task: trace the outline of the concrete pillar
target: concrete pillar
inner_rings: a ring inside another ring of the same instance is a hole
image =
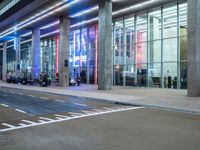
[[[63,87],[68,86],[69,86],[69,62],[70,46],[69,40],[70,32],[70,19],[65,16],[61,16],[63,17],[60,17],[60,30],[59,53],[59,85]],[[65,60],[69,61],[68,62],[68,66],[66,68],[65,64]]]
[[[3,65],[2,70],[3,68],[2,73],[2,80],[5,81],[7,80],[7,42],[4,42],[3,45]]]
[[[99,28],[98,47],[98,89],[101,90],[111,90],[112,88],[112,68],[113,64],[112,59],[112,1],[110,0],[101,0],[99,3]]]
[[[32,78],[35,79],[39,79],[40,75],[40,29],[34,29],[32,32]]]
[[[16,39],[14,41],[14,48],[16,52],[15,55],[16,64],[15,67],[15,73],[16,77],[19,77],[20,75],[20,44],[21,38],[20,37],[16,37]]]
[[[200,96],[200,10],[200,0],[188,0],[188,96]]]

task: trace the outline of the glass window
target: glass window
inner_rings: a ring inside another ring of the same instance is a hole
[[[125,42],[126,46],[126,64],[130,64],[134,63],[134,42],[135,44],[134,38],[135,34],[134,27],[134,21],[135,23],[134,19],[135,20],[134,16],[129,17],[131,18],[127,18],[124,20],[126,29],[126,44]]]
[[[150,12],[149,15],[149,38],[150,42],[152,40],[158,39],[161,39],[161,9],[157,10],[155,10]]]
[[[163,74],[164,78],[164,87],[167,88],[173,88],[173,87],[175,88],[177,84],[177,63],[164,63],[163,66],[163,70],[164,70]]]
[[[163,12],[163,18],[164,22],[163,26],[164,32],[164,38],[174,37],[177,36],[177,5],[172,5],[174,6],[170,6],[164,7]]]
[[[149,61],[150,63],[155,62],[161,62],[161,40],[157,40],[153,41],[150,41],[149,44],[149,54],[148,52],[149,57],[148,55]]]
[[[142,42],[144,43],[140,43],[136,44],[137,52],[137,57],[136,55],[137,59],[137,63],[147,63],[147,42]]]
[[[177,38],[170,38],[172,39],[167,39],[163,40],[163,61],[177,61]]]
[[[145,13],[141,14],[138,14],[137,17],[137,23],[136,21],[137,27],[137,43],[145,41],[147,41],[147,14]]]
[[[161,63],[150,63],[148,67],[149,67],[148,72],[148,86],[151,87],[161,87]]]
[[[114,43],[115,59],[115,64],[123,64],[124,58],[124,45],[123,30],[124,32],[123,27],[123,21],[117,21],[116,23],[115,21],[115,26],[114,28],[115,32],[113,33],[115,33],[114,37],[115,37]]]
[[[180,19],[179,17],[180,27],[180,36],[187,36],[187,3],[182,3],[180,4],[179,5],[179,11]]]

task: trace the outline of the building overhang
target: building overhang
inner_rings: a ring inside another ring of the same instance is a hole
[[[50,33],[54,34],[58,34],[59,30],[59,16],[65,15],[71,18],[71,28],[74,29],[86,26],[92,24],[96,24],[98,21],[98,4],[99,0],[63,0],[58,2],[57,0],[34,0],[34,1],[16,12],[11,16],[10,16],[0,23],[0,41],[6,41],[12,37],[21,36],[26,37],[31,36],[31,31],[35,28],[41,28],[41,34],[44,35]],[[118,0],[113,0],[113,19],[118,18],[127,15],[143,11],[148,9],[175,2],[179,1],[181,0],[133,0]]]

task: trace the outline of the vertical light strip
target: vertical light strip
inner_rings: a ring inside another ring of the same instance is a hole
[[[96,30],[94,31],[96,32],[95,35],[95,84],[98,84],[98,23],[95,27]]]
[[[59,37],[57,34],[56,39],[56,78],[58,76],[59,70]]]

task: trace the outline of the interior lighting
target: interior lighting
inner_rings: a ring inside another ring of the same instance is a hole
[[[140,8],[145,6],[146,4],[146,6],[155,2],[159,2],[161,0],[148,0],[148,1],[134,5],[131,6],[117,11],[112,14],[115,15],[116,15],[127,12],[131,10]],[[118,0],[113,0],[114,2]]]
[[[64,5],[62,4],[66,3],[66,0],[65,0],[61,2],[60,2],[44,11],[41,12],[26,20],[16,25],[16,30],[14,31],[16,31],[23,28],[24,27],[44,18],[53,14],[73,5],[81,1],[82,0],[77,0],[71,1],[71,2]],[[8,35],[13,32],[13,27],[7,30],[11,32],[7,32],[6,34],[2,34],[1,33],[0,38],[7,36],[5,35]],[[56,10],[51,10],[54,9]],[[64,6],[61,6],[62,5]],[[39,18],[36,18],[37,17]]]
[[[91,13],[98,10],[100,8],[98,6],[92,7],[87,9],[71,15],[69,17],[73,18],[78,17],[85,15],[89,13]]]

